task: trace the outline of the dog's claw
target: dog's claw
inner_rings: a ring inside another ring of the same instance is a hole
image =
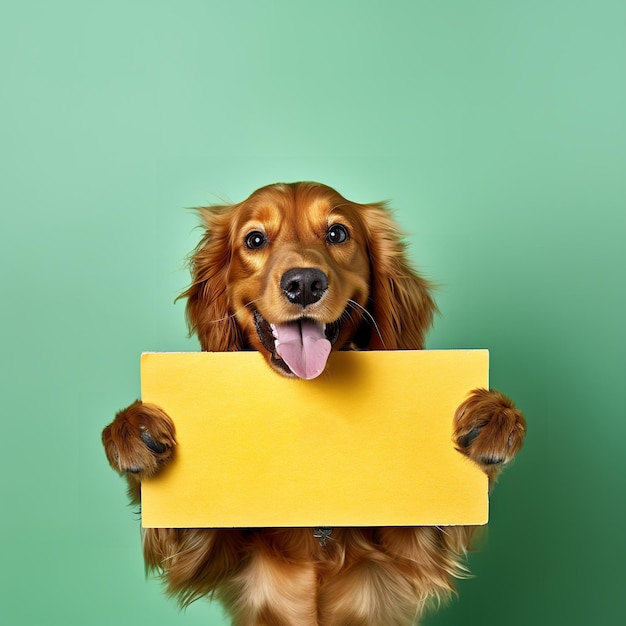
[[[482,457],[478,460],[482,465],[489,466],[493,466],[500,465],[504,463],[505,459],[504,457],[494,457],[488,456],[486,457]]]
[[[480,434],[482,428],[474,428],[468,433],[462,436],[458,440],[458,446],[464,449],[469,447],[473,442]]]
[[[168,446],[164,443],[155,440],[150,434],[147,430],[143,430],[140,435],[142,440],[149,450],[150,450],[156,454],[162,454],[167,450]]]

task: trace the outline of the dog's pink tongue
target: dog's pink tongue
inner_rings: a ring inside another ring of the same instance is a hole
[[[304,320],[275,326],[274,331],[276,338],[276,350],[278,354],[285,362],[296,376],[305,379],[312,379],[318,376],[324,369],[331,350],[331,344],[324,334],[323,327],[311,320]]]

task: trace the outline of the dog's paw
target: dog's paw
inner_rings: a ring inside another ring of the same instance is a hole
[[[470,395],[458,408],[455,414],[453,439],[457,449],[477,463],[490,475],[495,475],[503,465],[509,462],[521,448],[526,430],[525,420],[522,414],[515,406],[511,400],[496,390],[475,389]]]
[[[113,422],[103,430],[102,438],[108,460],[111,466],[121,474],[131,474],[141,478],[154,475],[161,466],[172,458],[175,444],[175,430],[172,420],[159,407],[137,401],[117,414]]]

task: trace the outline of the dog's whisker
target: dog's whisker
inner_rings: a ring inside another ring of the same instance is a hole
[[[334,204],[330,210],[330,214],[331,213],[342,207],[346,206],[350,206],[350,204],[349,202],[346,202],[335,205]]]
[[[254,305],[257,301],[262,298],[257,298],[259,299],[252,300],[248,302],[231,314],[217,319],[211,320],[207,323],[215,324],[213,323],[220,323],[225,322],[236,317],[239,312]]]
[[[348,305],[360,311],[365,318],[370,322],[379,338],[384,349],[385,349],[384,340],[381,333],[376,321],[371,313],[364,307],[354,300],[350,299],[348,301]]]

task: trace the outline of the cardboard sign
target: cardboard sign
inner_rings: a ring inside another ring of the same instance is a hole
[[[487,477],[476,465],[456,450],[451,438],[454,411],[474,387],[488,387],[488,351],[410,351],[344,352],[332,354],[326,371],[316,380],[285,379],[272,371],[257,352],[217,353],[145,353],[141,359],[142,400],[160,406],[175,422],[178,443],[175,459],[158,476],[142,483],[142,518],[144,527],[246,527],[391,526],[485,524],[488,517]]]

